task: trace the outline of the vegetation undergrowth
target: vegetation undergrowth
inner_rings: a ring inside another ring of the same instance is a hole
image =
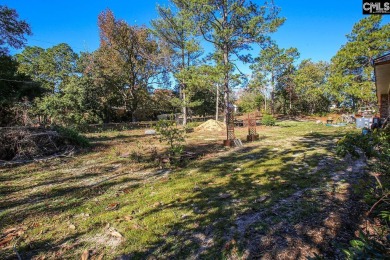
[[[343,250],[348,259],[385,259],[388,255],[390,250],[387,246],[390,242],[390,236],[388,235],[390,230],[390,210],[389,212],[390,203],[390,128],[374,130],[365,135],[358,133],[348,133],[338,142],[337,151],[338,154],[344,156],[347,154],[357,157],[364,155],[370,159],[370,169],[375,179],[375,183],[366,189],[365,194],[365,202],[369,205],[370,209],[367,214],[370,219],[380,219],[380,226],[374,227],[374,232],[367,230],[361,230],[358,239],[351,240],[349,248]]]
[[[90,147],[90,143],[88,139],[84,136],[80,134],[77,130],[67,127],[57,125],[55,126],[51,127],[56,131],[62,136],[71,144],[80,146],[85,148]]]

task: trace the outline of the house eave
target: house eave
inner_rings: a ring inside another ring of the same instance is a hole
[[[382,56],[374,60],[374,67],[376,83],[376,87],[378,100],[379,102],[381,94],[388,94],[390,90],[390,53],[387,54]]]

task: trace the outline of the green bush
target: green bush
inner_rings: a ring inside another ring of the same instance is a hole
[[[53,129],[59,133],[69,144],[76,145],[80,146],[85,148],[90,146],[90,144],[89,140],[74,129],[68,128],[61,126],[54,126]]]
[[[373,156],[375,152],[373,148],[373,139],[371,135],[363,135],[359,133],[347,133],[346,135],[337,142],[337,146],[336,151],[339,156],[345,156],[349,154],[354,157],[359,157],[358,149],[361,149],[367,157],[371,157]]]
[[[264,116],[263,114],[262,123],[263,125],[270,126],[274,126],[276,122],[276,120],[272,115],[266,114]]]

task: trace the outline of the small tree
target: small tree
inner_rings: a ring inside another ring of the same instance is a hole
[[[157,124],[157,131],[160,135],[160,137],[159,141],[162,142],[166,142],[169,146],[169,153],[171,158],[175,158],[176,156],[180,156],[183,151],[183,143],[185,140],[185,129],[179,129],[176,123],[177,122],[165,120],[160,120]]]

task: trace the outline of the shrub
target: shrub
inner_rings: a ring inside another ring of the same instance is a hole
[[[88,139],[82,135],[77,131],[75,129],[63,127],[61,126],[53,126],[53,130],[57,131],[66,141],[69,144],[75,145],[83,147],[89,147],[90,145],[90,143]]]
[[[340,139],[337,143],[336,153],[340,156],[345,156],[349,154],[354,157],[359,157],[358,149],[359,150],[360,149],[364,152],[367,157],[372,157],[373,153],[374,153],[371,135],[363,135],[356,133],[347,133],[344,137]]]
[[[276,120],[272,115],[266,114],[264,116],[263,114],[262,123],[263,125],[270,126],[274,126],[276,122]]]
[[[183,152],[183,142],[185,141],[184,136],[185,138],[185,129],[180,129],[174,121],[163,120],[159,120],[157,124],[156,130],[160,135],[160,142],[165,142],[169,145],[169,149],[170,157],[174,158],[179,155]]]

